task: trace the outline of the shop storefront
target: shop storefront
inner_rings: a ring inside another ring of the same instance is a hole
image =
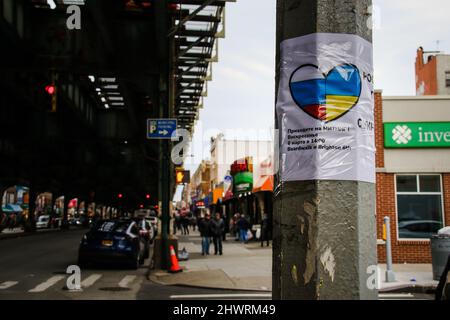
[[[251,157],[247,157],[242,159],[236,160],[231,166],[230,172],[233,179],[233,195],[236,200],[237,212],[245,215],[252,225],[256,222],[257,218],[255,214],[255,208],[254,195],[252,194],[253,186],[253,163]]]
[[[385,246],[382,237],[383,218],[389,215],[391,222],[392,251],[394,263],[431,263],[430,237],[443,227],[450,225],[450,96],[410,97],[382,97],[381,92],[377,92],[375,101],[377,162],[377,215],[378,237],[378,261],[385,262]]]

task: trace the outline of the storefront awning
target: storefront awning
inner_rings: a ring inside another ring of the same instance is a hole
[[[12,204],[7,204],[7,205],[2,207],[2,211],[6,213],[20,213],[24,210],[18,205]]]
[[[223,198],[223,194],[224,192],[223,188],[217,188],[213,190],[213,199],[212,204],[217,204],[219,200],[221,200]]]
[[[253,193],[268,191],[269,192],[273,192],[273,189],[274,179],[273,175],[269,175],[271,176],[265,176],[260,178],[254,186],[253,189]]]

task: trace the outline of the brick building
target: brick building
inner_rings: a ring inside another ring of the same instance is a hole
[[[418,96],[427,95],[450,95],[450,55],[439,52],[426,52],[421,46],[417,51],[415,67],[416,71],[416,92]]]
[[[378,239],[382,239],[382,230],[383,218],[389,215],[391,222],[392,251],[394,263],[431,263],[429,236],[444,226],[450,226],[450,96],[383,97],[381,91],[376,91],[375,96],[375,120],[377,183],[377,231]],[[378,255],[380,263],[385,261],[385,246],[382,240],[378,240]]]

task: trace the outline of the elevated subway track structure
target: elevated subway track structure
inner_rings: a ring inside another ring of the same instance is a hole
[[[211,63],[217,60],[217,38],[224,36],[224,8],[227,1],[134,1],[122,0],[80,1],[80,29],[68,29],[68,2],[56,0],[53,10],[45,0],[0,0],[0,35],[2,42],[0,57],[0,192],[13,185],[24,185],[30,187],[30,200],[42,192],[53,192],[54,198],[63,194],[68,202],[72,197],[129,210],[140,207],[146,194],[152,195],[149,203],[156,205],[161,199],[161,180],[165,178],[161,173],[161,142],[146,139],[146,118],[177,118],[179,128],[184,128],[192,132],[207,89],[206,82],[211,79]],[[50,85],[56,88],[56,105],[52,102],[46,89]],[[161,78],[172,79],[165,92]],[[175,187],[173,175],[169,175],[171,193]],[[124,195],[118,200],[117,194]]]

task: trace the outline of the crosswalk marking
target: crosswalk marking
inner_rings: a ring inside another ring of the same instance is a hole
[[[136,279],[136,276],[134,275],[127,275],[119,282],[118,286],[124,288],[128,287],[128,285]]]
[[[45,291],[67,277],[64,275],[55,275],[44,281],[28,291],[30,293],[37,293]],[[88,288],[92,286],[104,276],[103,274],[91,274],[83,280],[83,278],[80,284],[82,289]],[[126,275],[118,282],[118,286],[122,288],[127,288],[137,279],[137,275]],[[1,283],[0,284],[0,290],[5,290],[14,286],[18,284],[18,281],[6,281]]]
[[[28,292],[32,293],[36,293],[45,291],[46,290],[57,283],[58,282],[65,278],[65,276],[59,275],[58,275],[50,278],[46,281],[40,284],[34,288],[28,291]]]
[[[98,280],[103,276],[100,274],[93,274],[91,275],[81,282],[81,286],[82,288],[86,288],[91,286]]]
[[[0,284],[0,290],[8,289],[9,288],[17,284],[19,282],[15,281],[7,281]]]
[[[173,299],[190,299],[215,298],[270,298],[273,296],[269,293],[265,294],[266,293],[257,294],[259,293],[256,293],[252,294],[203,294],[171,295],[170,298]]]

